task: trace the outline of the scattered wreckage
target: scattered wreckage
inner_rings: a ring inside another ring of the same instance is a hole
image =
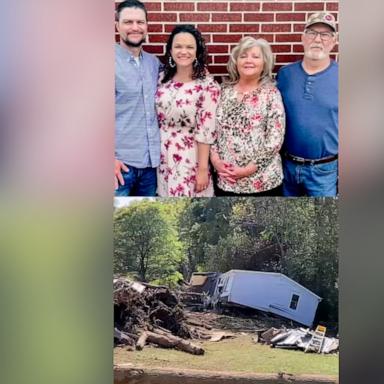
[[[209,318],[205,321],[200,318],[196,318],[193,313],[186,313],[177,293],[164,286],[155,286],[148,284],[129,281],[125,278],[116,278],[114,282],[114,337],[115,345],[126,345],[133,349],[142,350],[147,343],[166,348],[173,348],[196,355],[203,355],[205,349],[189,340],[206,340],[215,341],[234,336],[229,332],[216,332],[209,323]]]
[[[306,328],[290,329],[280,328],[282,329],[271,328],[259,335],[254,341],[267,344],[274,348],[293,349],[303,350],[305,352],[312,352],[326,354],[338,352],[339,348],[339,342],[338,338],[328,337],[325,336],[326,328],[322,326],[317,326],[315,330],[305,329]]]
[[[320,338],[317,330],[312,331],[305,328],[291,329],[294,324],[291,320],[275,316],[269,312],[258,311],[258,316],[245,318],[239,315],[235,316],[227,316],[208,309],[217,308],[217,303],[215,293],[221,281],[220,274],[199,274],[199,278],[194,277],[195,284],[191,284],[187,290],[173,291],[165,286],[156,286],[145,283],[134,282],[124,277],[115,278],[113,283],[114,293],[114,340],[115,346],[123,345],[132,350],[141,350],[148,344],[163,348],[174,348],[178,350],[197,355],[202,355],[206,351],[196,342],[202,340],[216,342],[243,332],[257,335],[254,340],[277,348],[300,349],[306,352],[313,351],[321,353],[330,353],[338,351],[339,341],[335,338],[325,337],[325,329]],[[197,309],[201,312],[191,311],[186,309]],[[208,289],[204,290],[201,286]]]

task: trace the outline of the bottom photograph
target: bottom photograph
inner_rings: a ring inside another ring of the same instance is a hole
[[[334,198],[214,198],[114,198],[114,267],[113,290],[114,328],[114,383],[156,384],[191,383],[338,383],[339,370],[338,282],[338,200]]]

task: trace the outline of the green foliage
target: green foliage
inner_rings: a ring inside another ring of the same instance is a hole
[[[167,275],[165,274],[164,273],[162,278],[158,278],[150,282],[153,284],[160,285],[165,285],[171,288],[176,288],[179,286],[179,282],[183,280],[183,276],[180,272],[176,271],[176,272]]]
[[[183,259],[182,245],[178,239],[175,224],[176,219],[174,213],[170,214],[168,207],[159,201],[143,201],[145,202],[134,203],[127,207],[120,209],[115,212],[114,223],[114,271],[120,273],[124,273],[136,271],[141,281],[147,281],[155,279],[161,279],[176,272],[179,265]]]

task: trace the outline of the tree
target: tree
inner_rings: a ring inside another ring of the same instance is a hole
[[[129,206],[116,211],[114,223],[114,235],[115,239],[114,244],[114,270],[121,273],[136,272],[141,281],[147,281],[155,279],[160,279],[177,271],[177,268],[182,259],[182,246],[177,238],[177,233],[172,223],[172,218],[166,216],[166,211],[160,202],[144,201],[145,202],[134,203]]]

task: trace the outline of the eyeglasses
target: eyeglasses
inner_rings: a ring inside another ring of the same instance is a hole
[[[328,41],[335,35],[331,32],[320,32],[310,29],[306,29],[304,33],[305,33],[306,37],[307,37],[312,40],[316,38],[319,34],[322,41]]]

